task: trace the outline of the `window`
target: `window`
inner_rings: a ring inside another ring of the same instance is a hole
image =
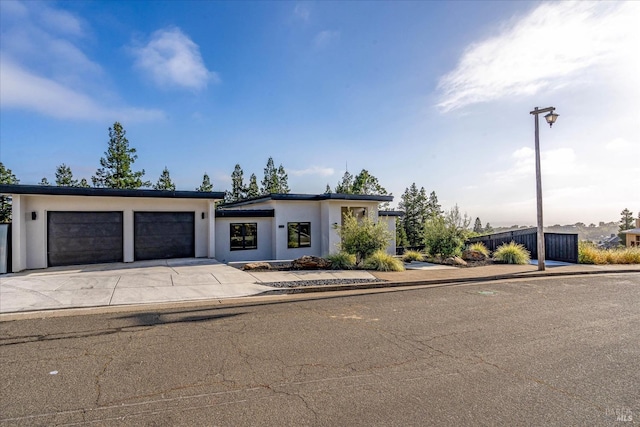
[[[288,225],[288,248],[311,247],[310,222],[289,222]]]
[[[232,223],[230,226],[230,250],[242,250],[257,249],[257,223]]]

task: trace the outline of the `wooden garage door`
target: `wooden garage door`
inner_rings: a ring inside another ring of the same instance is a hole
[[[47,240],[48,266],[62,266],[67,265],[118,262],[123,262],[123,217],[122,212],[67,212],[53,211],[47,213]]]
[[[144,260],[178,258],[195,257],[194,245],[195,239],[195,216],[194,212],[134,212],[134,254],[135,260]]]

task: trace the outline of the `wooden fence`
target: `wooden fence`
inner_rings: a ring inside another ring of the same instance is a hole
[[[482,242],[492,253],[498,246],[512,241],[523,245],[531,254],[531,259],[537,259],[537,228],[530,228],[470,238],[466,243],[468,244]],[[545,259],[573,263],[578,263],[578,234],[544,233],[545,245]]]

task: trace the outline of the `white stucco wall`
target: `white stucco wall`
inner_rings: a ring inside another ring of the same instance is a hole
[[[13,223],[13,272],[28,269],[47,268],[47,211],[116,211],[123,212],[123,253],[125,262],[134,262],[133,215],[135,211],[162,212],[195,212],[195,257],[211,257],[209,243],[216,238],[209,235],[211,231],[215,232],[214,227],[209,227],[209,222],[215,220],[210,211],[213,201],[206,199],[150,198],[125,197],[71,196],[33,195],[13,195],[14,218]],[[36,220],[31,220],[32,212],[36,212]],[[20,222],[16,216],[19,211]],[[201,219],[204,211],[205,218]]]
[[[392,239],[387,248],[386,252],[391,255],[396,255],[396,216],[380,216],[380,221],[386,221],[388,229],[392,235]]]
[[[277,201],[275,205],[275,211],[274,224],[276,233],[275,238],[275,259],[295,259],[305,255],[321,256],[323,226],[321,220],[319,201]],[[311,246],[299,248],[288,248],[288,222],[309,222],[311,234]]]
[[[222,262],[247,261],[258,261],[275,259],[272,250],[272,240],[273,218],[256,218],[234,217],[232,218],[216,218],[215,225],[215,237],[216,235],[215,247],[216,259]],[[230,223],[257,223],[257,249],[239,250],[230,251]]]

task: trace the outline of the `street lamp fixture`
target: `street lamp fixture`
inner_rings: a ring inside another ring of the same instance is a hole
[[[536,107],[529,113],[535,116],[535,148],[536,170],[537,219],[537,246],[538,268],[539,271],[545,271],[545,250],[544,239],[543,220],[542,197],[541,170],[540,165],[539,132],[539,114],[544,113],[549,113],[544,116],[547,123],[552,127],[559,115],[554,113],[555,107],[549,107],[540,109]]]

